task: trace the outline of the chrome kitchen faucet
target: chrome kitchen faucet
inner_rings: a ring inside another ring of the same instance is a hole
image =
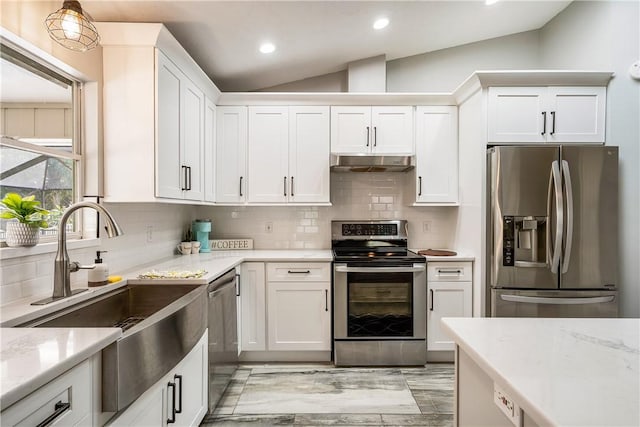
[[[77,262],[69,260],[66,244],[66,223],[73,212],[81,208],[92,208],[98,212],[103,214],[105,219],[105,229],[109,238],[120,236],[123,232],[109,211],[102,206],[92,202],[85,201],[76,203],[68,207],[63,214],[58,225],[58,245],[56,257],[54,263],[54,278],[53,293],[52,297],[37,301],[30,305],[45,305],[63,298],[66,298],[78,293],[85,291],[87,289],[77,289],[72,291],[70,287],[70,273],[78,271],[80,269],[90,269],[96,266],[82,266]]]

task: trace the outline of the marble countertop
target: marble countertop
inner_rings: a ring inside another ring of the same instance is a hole
[[[0,397],[0,411],[9,406],[99,351],[118,339],[122,333],[119,328],[1,328],[0,333],[0,382],[1,386]]]
[[[540,425],[619,426],[640,425],[640,319],[562,319],[528,318],[443,318],[442,323],[461,350],[465,352],[497,383],[503,387],[531,418]]]
[[[25,298],[0,307],[0,406],[4,409],[118,339],[123,334],[120,328],[12,328],[16,326],[124,286],[128,283],[161,283],[155,279],[137,280],[138,274],[151,270],[204,270],[208,273],[198,279],[170,279],[171,283],[187,283],[196,284],[207,283],[232,268],[246,261],[301,262],[332,262],[332,252],[328,250],[246,250],[244,251],[218,251],[205,254],[172,256],[144,266],[135,268],[120,274],[124,277],[122,281],[100,287],[88,288],[86,292],[43,306],[34,306],[30,303],[51,295],[41,295]]]

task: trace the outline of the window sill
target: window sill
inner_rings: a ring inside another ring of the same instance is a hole
[[[21,257],[37,255],[49,253],[53,253],[57,251],[57,242],[45,242],[32,247],[6,247],[0,248],[0,260],[4,260]],[[86,239],[67,240],[67,250],[95,247],[99,246],[101,242],[100,238],[90,238]]]

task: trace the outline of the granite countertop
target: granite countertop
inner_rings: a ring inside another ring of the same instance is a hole
[[[0,411],[9,406],[99,351],[118,339],[123,334],[119,328],[1,328],[0,333],[0,382],[1,386],[0,399]]]
[[[640,319],[571,319],[529,318],[443,318],[442,323],[461,350],[465,352],[495,381],[511,393],[514,400],[538,425],[623,426],[640,425]]]

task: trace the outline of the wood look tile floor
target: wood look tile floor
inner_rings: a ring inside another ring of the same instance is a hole
[[[422,368],[387,367],[383,368],[344,368],[321,364],[279,364],[275,365],[243,365],[237,370],[213,414],[207,415],[200,426],[287,425],[306,426],[442,426],[453,426],[453,396],[454,364],[429,364]]]

